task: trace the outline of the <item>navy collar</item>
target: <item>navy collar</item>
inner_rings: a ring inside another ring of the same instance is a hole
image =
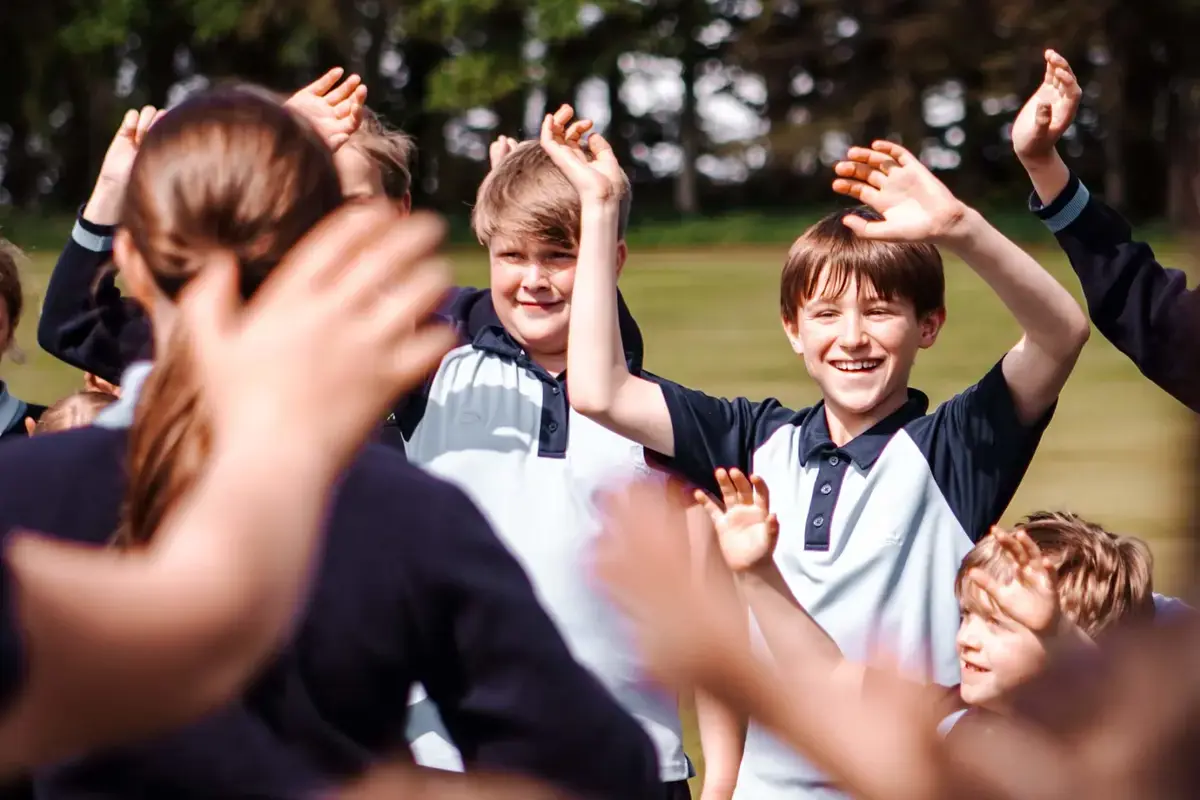
[[[476,347],[518,361],[525,359],[523,348],[503,326],[495,310],[490,291],[485,289],[477,291],[467,302],[468,307],[459,316],[462,336]],[[643,365],[643,340],[638,326],[619,291],[617,297],[618,321],[627,364],[630,373],[636,375],[641,373]]]
[[[847,455],[859,469],[866,470],[873,465],[895,433],[911,422],[925,415],[929,405],[928,397],[920,391],[909,388],[907,400],[900,408],[840,448],[832,442],[823,401],[809,410],[802,422],[800,449],[803,465],[819,454],[835,451]]]

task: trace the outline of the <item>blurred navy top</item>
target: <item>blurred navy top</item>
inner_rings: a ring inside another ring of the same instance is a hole
[[[464,493],[410,465],[393,449],[373,444],[364,450],[340,484],[308,610],[292,642],[236,703],[211,718],[139,746],[109,750],[38,774],[39,797],[216,796],[294,796],[298,786],[312,783],[304,770],[334,781],[357,775],[377,757],[403,746],[408,692],[415,681],[427,687],[467,765],[536,775],[584,797],[633,799],[661,794],[655,753],[644,731],[572,657],[537,600],[523,571]],[[78,541],[103,544],[116,528],[125,489],[127,431],[87,428],[14,442],[0,449],[0,533],[23,527]],[[20,659],[9,602],[4,599],[0,684],[11,697]]]

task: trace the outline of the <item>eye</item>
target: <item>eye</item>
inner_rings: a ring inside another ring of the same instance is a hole
[[[498,254],[498,258],[507,261],[516,261],[521,260],[522,256],[520,253],[512,251],[505,251]]]

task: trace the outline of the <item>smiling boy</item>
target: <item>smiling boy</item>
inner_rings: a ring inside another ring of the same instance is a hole
[[[794,411],[773,400],[721,399],[663,380],[642,378],[623,368],[615,309],[617,262],[615,186],[601,156],[590,162],[565,137],[548,135],[550,151],[583,197],[583,232],[575,281],[568,361],[574,409],[644,446],[690,482],[715,493],[714,469],[734,467],[759,474],[772,485],[781,529],[775,560],[792,593],[851,661],[867,658],[881,634],[907,667],[928,682],[956,683],[958,611],[953,589],[959,562],[1002,513],[1028,467],[1060,392],[1088,336],[1087,320],[1072,297],[1032,259],[960,201],[903,147],[887,142],[851,149],[832,187],[872,207],[834,213],[805,233],[790,251],[780,284],[783,332],[823,394],[819,405]],[[1022,338],[980,381],[928,414],[928,397],[907,385],[917,352],[934,344],[945,319],[940,246],[951,250],[988,282],[1024,330]],[[749,731],[736,797],[759,798],[829,795],[837,788],[753,723]]]

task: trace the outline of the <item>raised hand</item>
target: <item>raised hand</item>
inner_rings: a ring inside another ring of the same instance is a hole
[[[619,199],[623,191],[626,178],[608,142],[599,133],[592,133],[584,143],[581,138],[593,127],[591,120],[578,120],[568,125],[574,113],[570,106],[565,105],[553,114],[547,114],[542,125],[540,137],[541,145],[577,191],[583,204],[606,203]]]
[[[737,468],[730,470],[716,469],[715,476],[722,495],[723,509],[702,491],[696,489],[695,497],[709,513],[715,527],[723,556],[729,568],[735,572],[750,570],[772,558],[779,531],[778,519],[769,511],[769,492],[765,481],[757,475],[751,475],[749,479]]]
[[[335,67],[313,82],[299,90],[286,101],[285,105],[306,119],[323,139],[331,151],[335,151],[345,144],[361,124],[368,90],[358,74],[352,74],[339,84],[339,80],[345,72],[343,68]]]
[[[106,152],[95,187],[83,213],[84,219],[97,224],[115,224],[119,221],[120,209],[134,160],[146,133],[166,112],[153,106],[145,106],[140,111],[133,109],[127,111]]]
[[[501,135],[494,140],[489,147],[489,162],[491,170],[495,170],[508,154],[518,145],[518,141],[511,137]]]
[[[858,215],[847,214],[843,221],[857,236],[870,239],[898,241],[925,241],[936,242],[955,233],[966,214],[966,206],[909,151],[900,145],[886,141],[875,141],[870,148],[851,147],[844,160],[835,165],[836,178],[831,185],[835,192],[852,197],[869,206],[883,216],[883,221],[869,221]]]
[[[444,223],[423,213],[406,219],[386,201],[345,207],[322,222],[297,245],[244,308],[237,299],[237,268],[232,258],[215,259],[185,291],[181,299],[182,318],[216,439],[243,436],[248,429],[286,430],[300,424],[321,442],[312,448],[343,464],[350,459],[397,398],[431,371],[455,340],[449,327],[426,323],[451,284],[447,264],[434,254],[444,234]],[[318,410],[332,407],[339,409],[333,416]]]
[[[1023,164],[1037,163],[1052,156],[1057,143],[1073,123],[1082,95],[1082,90],[1069,64],[1064,57],[1052,50],[1045,50],[1045,73],[1042,83],[1019,112],[1013,124],[1011,133],[1014,151]]]
[[[994,601],[997,607],[1007,616],[1040,637],[1052,636],[1058,632],[1061,616],[1056,583],[1056,566],[1048,559],[1043,557],[1036,543],[1021,529],[1010,533],[995,527],[991,534],[1006,556],[1011,571],[1006,580],[999,579],[980,569],[972,569],[967,577]]]
[[[607,525],[596,546],[594,569],[609,595],[625,612],[633,625],[646,664],[660,679],[673,685],[689,684],[706,667],[712,651],[744,635],[745,612],[733,592],[715,589],[706,582],[701,570],[694,570],[689,545],[684,492],[674,484],[664,487],[660,481],[642,481],[601,497]]]

